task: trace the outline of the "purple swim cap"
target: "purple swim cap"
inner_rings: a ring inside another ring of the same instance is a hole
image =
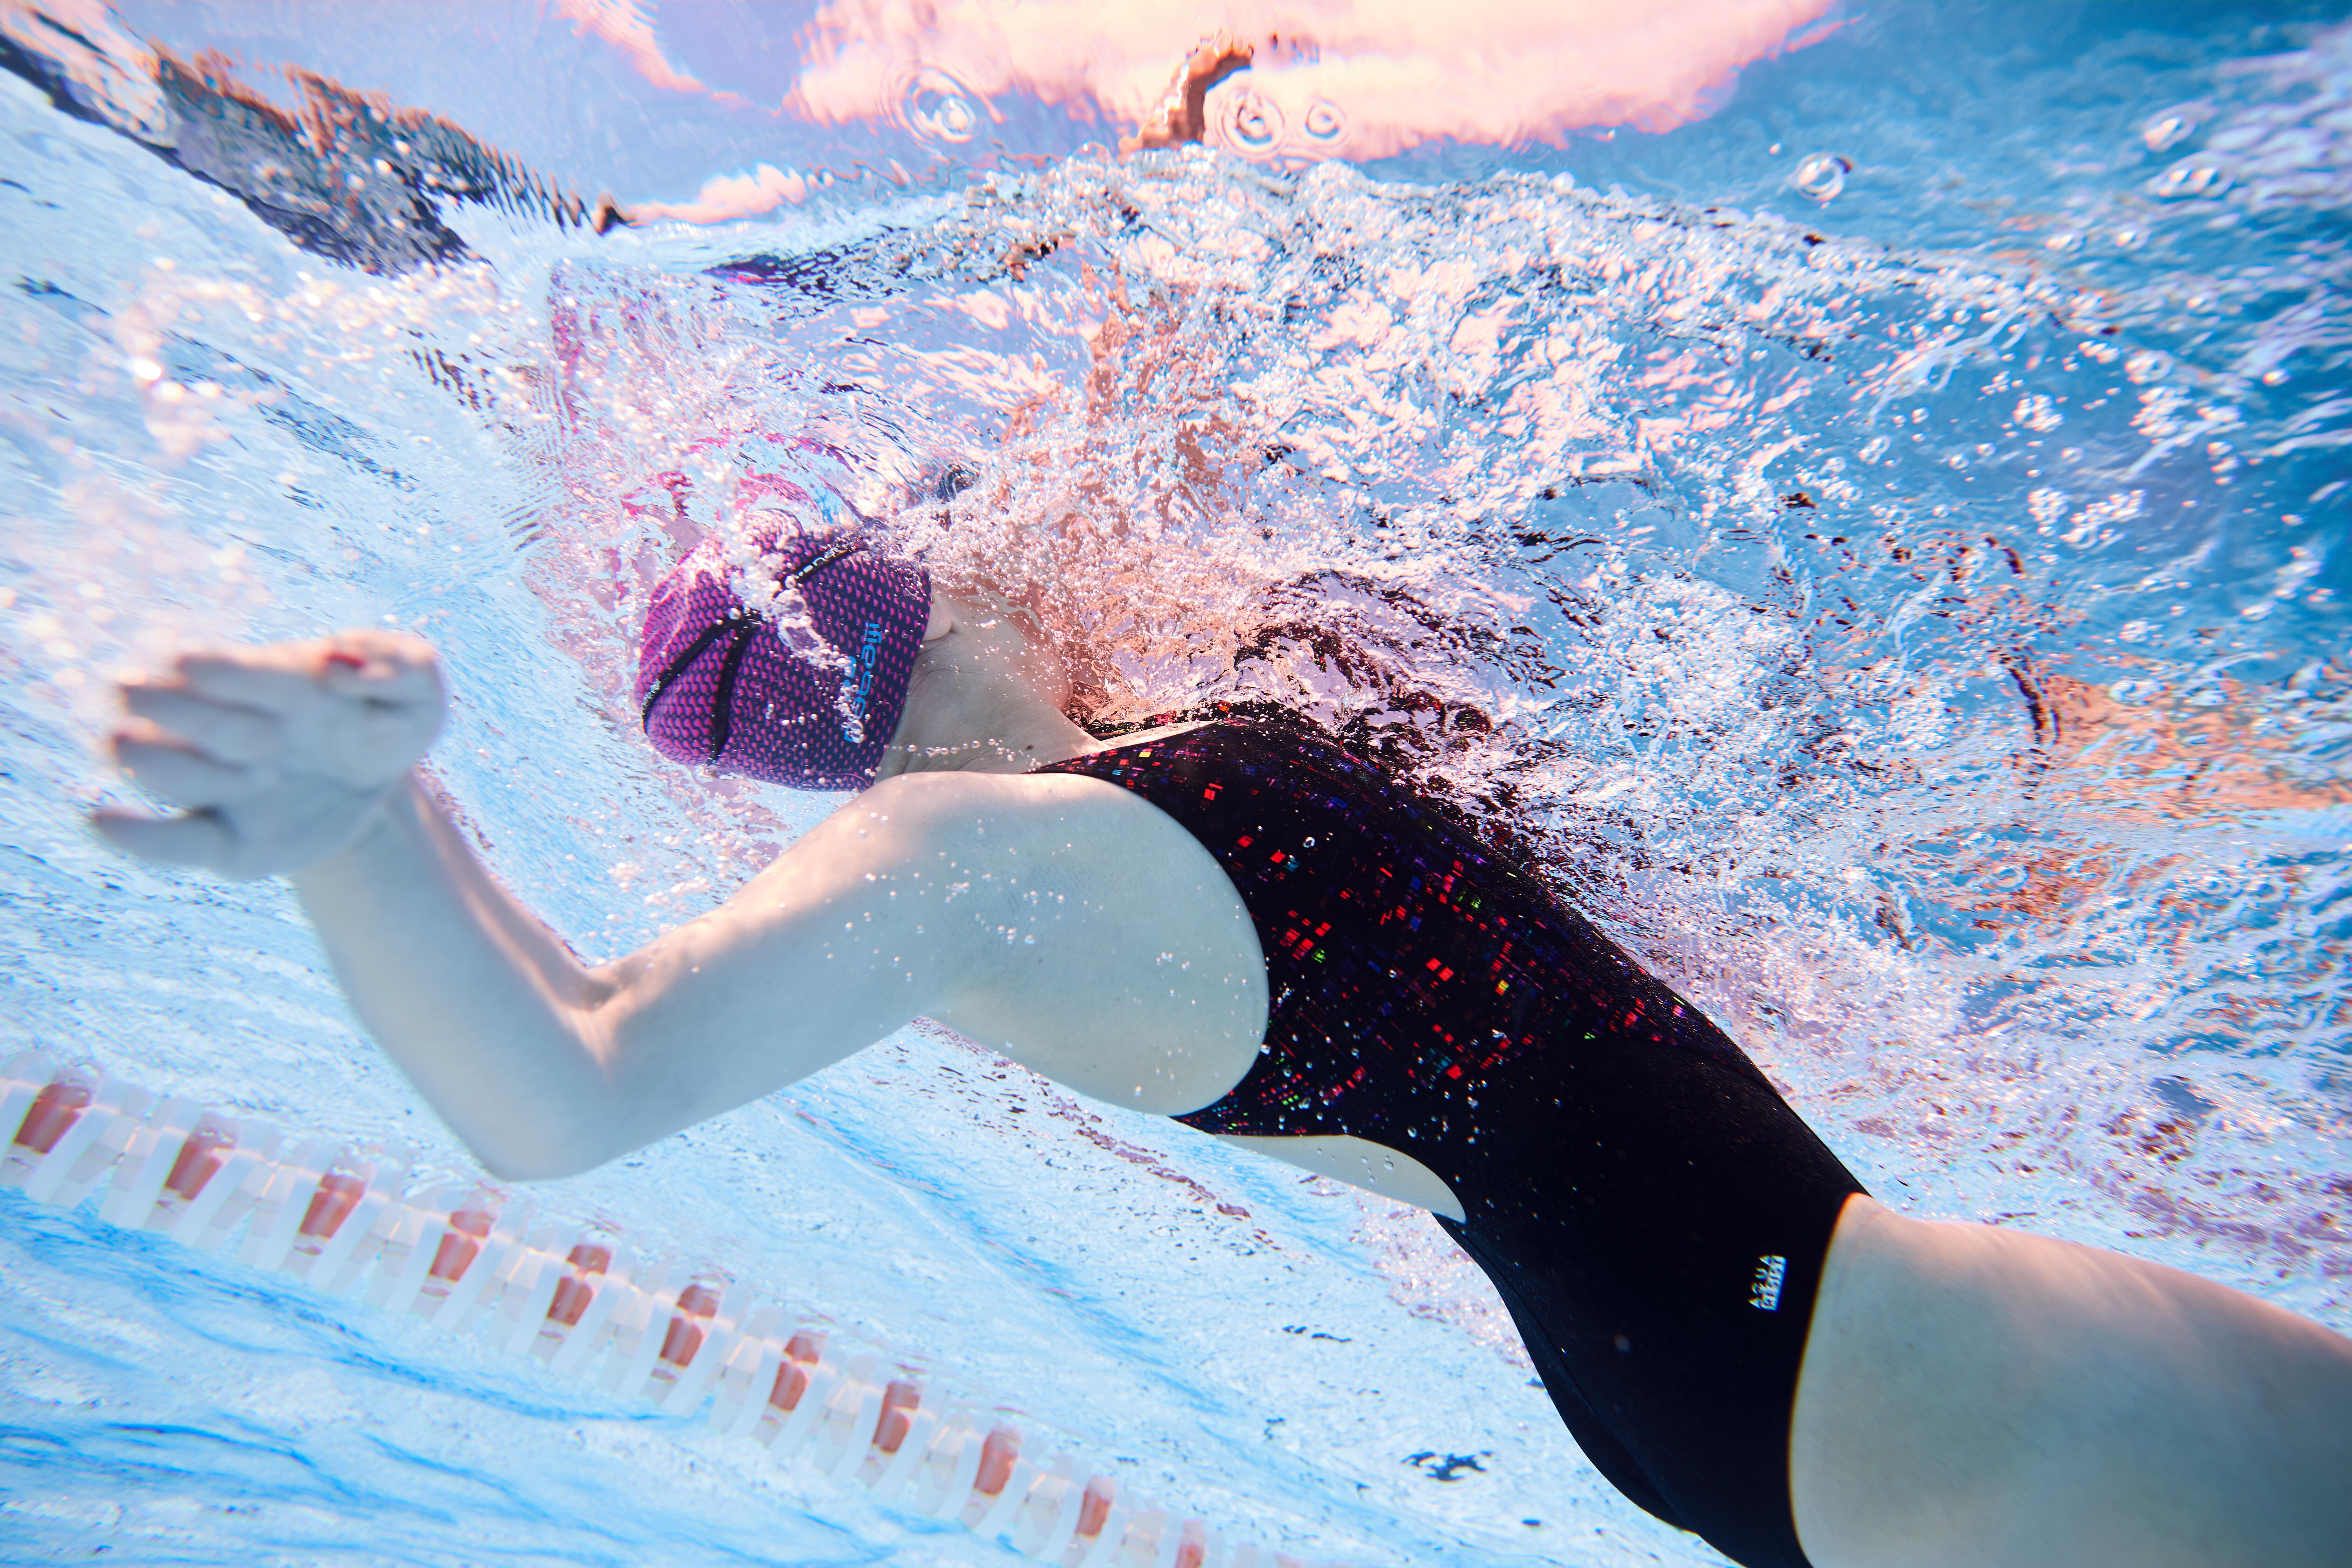
[[[761,609],[746,604],[722,540],[708,539],[654,588],[641,633],[635,693],[647,735],[657,751],[675,761],[807,789],[857,789],[870,784],[903,710],[911,670],[929,616],[931,585],[924,569],[869,552],[853,533],[754,537],[783,592],[779,605]],[[786,609],[796,592],[805,619]]]

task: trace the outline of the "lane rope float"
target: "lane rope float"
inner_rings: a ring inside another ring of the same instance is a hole
[[[709,1402],[713,1428],[864,1487],[896,1510],[962,1526],[1037,1561],[1067,1568],[1320,1568],[1186,1511],[1132,1497],[1068,1442],[1041,1440],[982,1400],[877,1347],[845,1346],[759,1289],[711,1268],[683,1268],[584,1226],[461,1181],[406,1194],[410,1161],[399,1148],[362,1154],[330,1139],[292,1140],[265,1120],[233,1116],[28,1051],[0,1068],[0,1127],[12,1132],[0,1156],[0,1184],[58,1208],[76,1208],[105,1184],[100,1217],[300,1280],[325,1293],[404,1314],[682,1415]]]

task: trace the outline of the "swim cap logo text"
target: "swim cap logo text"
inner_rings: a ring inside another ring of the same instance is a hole
[[[877,622],[869,622],[865,629],[864,640],[857,657],[858,677],[854,694],[854,716],[861,725],[866,714],[869,693],[884,634],[882,626]]]

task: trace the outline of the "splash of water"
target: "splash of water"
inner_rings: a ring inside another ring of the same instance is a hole
[[[2342,673],[2294,651],[2335,636],[2316,546],[2253,533],[2263,584],[2225,629],[2188,619],[2213,551],[2324,475],[2298,459],[2311,405],[2271,398],[2239,367],[2202,371],[2126,335],[2151,302],[2052,270],[1890,252],[1759,216],[1609,196],[1529,176],[1435,190],[1376,186],[1337,166],[1279,179],[1191,154],[985,181],[961,207],[916,213],[808,261],[735,260],[709,279],[623,272],[605,279],[608,316],[724,299],[739,316],[578,374],[582,400],[623,403],[646,385],[740,412],[726,344],[790,360],[759,417],[796,419],[820,381],[879,426],[954,432],[978,482],[907,507],[887,526],[940,573],[1013,583],[1070,651],[1090,718],[1130,721],[1213,696],[1298,706],[1511,837],[1744,1034],[1863,1162],[1996,1217],[2059,1202],[2226,1246],[2327,1294],[2344,1266],[2330,1148],[2344,1114],[2329,1015],[2301,1001],[2333,969]],[[594,550],[643,549],[650,535],[586,521],[570,532]],[[597,422],[557,467],[623,449]],[[877,440],[909,474],[927,459],[905,436]],[[2055,1168],[2069,1196],[2007,1196]],[[606,627],[604,668],[621,669],[626,617]]]

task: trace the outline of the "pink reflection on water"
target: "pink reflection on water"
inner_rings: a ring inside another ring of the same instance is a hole
[[[1296,165],[1337,158],[1375,159],[1447,139],[1477,145],[1559,144],[1570,132],[1620,128],[1661,132],[1705,117],[1726,100],[1742,66],[1818,41],[1835,29],[1829,0],[1489,0],[1441,7],[1417,0],[1233,0],[1205,6],[1162,0],[827,0],[801,37],[798,73],[774,110],[817,124],[894,124],[946,152],[995,119],[991,99],[1017,94],[1096,121],[1130,146],[1200,139],[1252,160]],[[656,87],[744,104],[740,95],[710,89],[663,53],[657,9],[646,0],[557,0],[558,14],[604,39]],[[765,168],[712,182],[695,200],[643,212],[707,223],[803,199],[802,176]]]
[[[1136,0],[831,0],[817,15],[790,107],[812,119],[835,123],[895,115],[906,84],[927,67],[946,72],[975,95],[1021,90],[1051,103],[1092,110],[1122,128],[1150,122],[1171,92],[1171,78],[1206,37],[1222,37],[1255,53],[1252,65],[1217,89],[1210,110],[1211,137],[1246,153],[1299,159],[1381,157],[1445,137],[1480,144],[1557,141],[1570,130],[1620,126],[1662,132],[1702,117],[1720,101],[1738,68],[1813,39],[1830,0],[1496,0],[1440,7],[1414,0],[1364,0],[1351,6],[1276,0],[1202,6]]]
[[[715,176],[706,181],[695,197],[688,201],[639,203],[628,209],[632,220],[667,219],[698,224],[718,223],[768,212],[780,205],[797,205],[806,199],[810,184],[800,173],[763,163],[750,173]]]
[[[572,23],[575,32],[593,32],[619,52],[651,84],[665,90],[697,93],[708,90],[699,79],[674,66],[666,57],[656,36],[653,5],[635,0],[555,0],[551,8],[555,16]],[[742,103],[738,94],[715,90],[712,95],[723,102]]]

